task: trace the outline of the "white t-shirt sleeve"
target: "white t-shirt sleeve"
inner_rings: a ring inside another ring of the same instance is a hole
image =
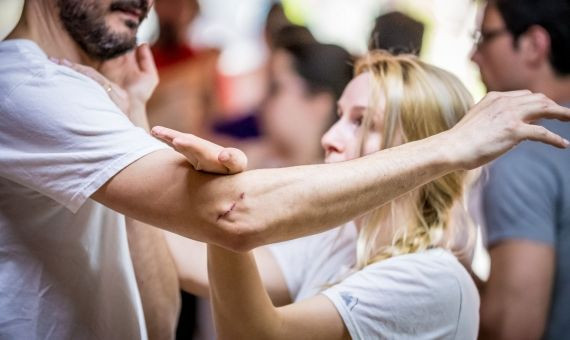
[[[74,212],[103,184],[125,167],[146,154],[167,147],[130,122],[110,100],[104,90],[89,78],[61,66],[47,64],[41,67],[35,67],[33,75],[14,86],[5,98],[0,99],[1,114],[0,119],[0,176],[23,185],[51,198]]]
[[[453,273],[453,269],[445,268],[445,262],[433,262],[426,253],[400,256],[371,265],[345,279],[340,283],[323,292],[334,304],[353,339],[406,339],[410,338],[435,339],[476,338],[478,322],[478,299],[476,305],[468,306],[473,315],[471,320],[462,316],[463,289]],[[473,327],[469,327],[471,335],[466,333],[463,325],[465,321],[473,323]]]

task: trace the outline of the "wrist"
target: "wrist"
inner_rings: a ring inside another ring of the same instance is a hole
[[[458,170],[464,170],[467,166],[464,164],[465,158],[461,153],[461,145],[466,141],[460,141],[455,138],[452,132],[448,130],[430,137],[426,139],[427,143],[426,144],[429,150],[435,151],[436,155],[436,161],[435,159],[436,166],[446,169],[446,172],[450,172]]]

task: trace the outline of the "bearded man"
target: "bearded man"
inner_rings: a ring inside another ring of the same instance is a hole
[[[533,139],[561,147],[568,146],[567,141],[543,128],[527,122],[537,118],[570,119],[570,112],[542,96],[523,92],[490,95],[472,109],[457,127],[431,138],[342,163],[281,169],[247,171],[231,176],[204,174],[193,167],[216,172],[235,173],[245,169],[245,160],[237,150],[226,150],[191,136],[157,128],[154,133],[168,140],[182,155],[154,139],[142,129],[136,127],[121,111],[144,120],[144,105],[155,82],[148,46],[137,50],[135,70],[123,77],[121,83],[128,97],[128,105],[119,107],[110,99],[123,91],[105,79],[100,83],[59,63],[50,62],[48,56],[98,68],[105,61],[132,50],[136,43],[136,31],[151,5],[145,0],[26,0],[21,20],[5,41],[0,42],[0,114],[0,339],[144,339],[149,335],[144,321],[147,308],[145,293],[137,284],[127,240],[125,215],[141,231],[141,221],[184,236],[239,251],[246,251],[261,245],[320,232],[350,220],[446,173],[475,167],[497,157],[525,139]],[[155,270],[144,284],[165,278],[160,264],[152,262],[166,251],[154,248],[162,242],[159,235],[142,244],[132,256],[136,265],[139,256],[144,256]],[[156,288],[156,296],[168,293]]]

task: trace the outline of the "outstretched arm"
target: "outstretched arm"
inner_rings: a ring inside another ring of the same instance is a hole
[[[264,288],[252,253],[237,253],[212,245],[208,245],[208,269],[210,281],[211,300],[213,308],[214,320],[217,334],[220,339],[351,339],[341,318],[332,302],[322,294],[300,302],[277,308],[273,306],[269,297]]]
[[[94,194],[93,198],[129,216],[153,224],[182,235],[236,249],[249,249],[258,245],[318,232],[351,219],[445,173],[462,168],[473,168],[496,157],[524,139],[538,140],[562,147],[568,143],[542,127],[528,124],[533,119],[544,117],[568,119],[570,110],[561,107],[541,95],[532,95],[527,90],[502,94],[491,93],[470,111],[464,119],[451,130],[418,142],[410,143],[363,158],[340,164],[298,167],[288,169],[258,170],[229,177],[219,177],[196,172],[195,169],[225,173],[239,172],[245,168],[246,158],[240,150],[224,148],[194,136],[163,128],[153,128],[153,134],[169,143],[187,159],[171,151],[156,152],[128,166]],[[117,73],[111,75],[130,90],[128,98],[139,98],[138,102],[144,102],[148,97],[136,75],[156,72],[147,45],[136,52],[136,61],[110,68]],[[94,77],[104,87],[111,88],[107,79]],[[125,67],[136,65],[134,72],[124,72]],[[194,169],[188,166],[186,159],[190,160]],[[130,102],[123,106],[130,108],[134,105]]]
[[[570,110],[557,105],[541,95],[532,95],[527,90],[502,94],[492,93],[472,109],[458,125],[450,130],[423,140],[406,144],[344,163],[248,171],[230,176],[218,176],[196,172],[181,155],[171,150],[159,151],[142,158],[124,169],[97,191],[92,198],[110,207],[132,217],[188,237],[236,250],[248,250],[260,245],[316,233],[343,223],[438,177],[455,170],[477,167],[507,151],[523,140],[532,139],[563,147],[568,144],[563,139],[540,126],[528,124],[531,120],[542,118],[570,119]],[[172,135],[154,131],[156,135],[168,140],[185,138],[183,134]]]

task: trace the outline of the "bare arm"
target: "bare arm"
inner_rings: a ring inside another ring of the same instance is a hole
[[[261,281],[252,253],[235,253],[213,245],[208,245],[208,269],[211,282],[211,298],[217,335],[221,339],[350,339],[349,334],[341,318],[333,304],[325,296],[321,295],[293,304],[278,308],[274,307]]]
[[[143,307],[149,339],[174,339],[180,307],[180,297],[177,272],[165,241],[161,230],[132,219],[127,218],[127,232],[131,256]]]
[[[177,268],[181,288],[188,292],[201,297],[209,298],[209,284],[207,266],[207,244],[182,237],[173,233],[165,232],[166,240]],[[254,249],[253,253],[258,266],[261,279],[265,288],[274,304],[281,305],[287,304],[291,302],[288,288],[280,268],[277,262],[270,251],[265,247]]]
[[[483,286],[481,293],[481,320],[480,339],[540,339],[544,332],[549,309],[555,269],[555,258],[554,249],[550,246],[530,241],[520,240],[511,240],[499,244],[491,248],[490,252],[491,262],[491,270],[489,279]]]
[[[481,102],[453,129],[418,142],[409,143],[354,160],[337,164],[315,165],[281,169],[253,170],[230,176],[220,176],[198,173],[188,165],[185,158],[171,150],[155,152],[128,166],[110,180],[93,195],[94,199],[124,214],[187,237],[237,250],[249,250],[260,245],[316,233],[345,222],[453,170],[476,167],[497,157],[524,139],[544,141],[560,147],[566,146],[567,142],[540,126],[527,124],[530,120],[545,117],[570,119],[570,110],[559,106],[541,95],[530,95],[526,90],[499,95],[493,92]],[[184,134],[176,134],[161,128],[156,134],[176,145],[183,145]]]

